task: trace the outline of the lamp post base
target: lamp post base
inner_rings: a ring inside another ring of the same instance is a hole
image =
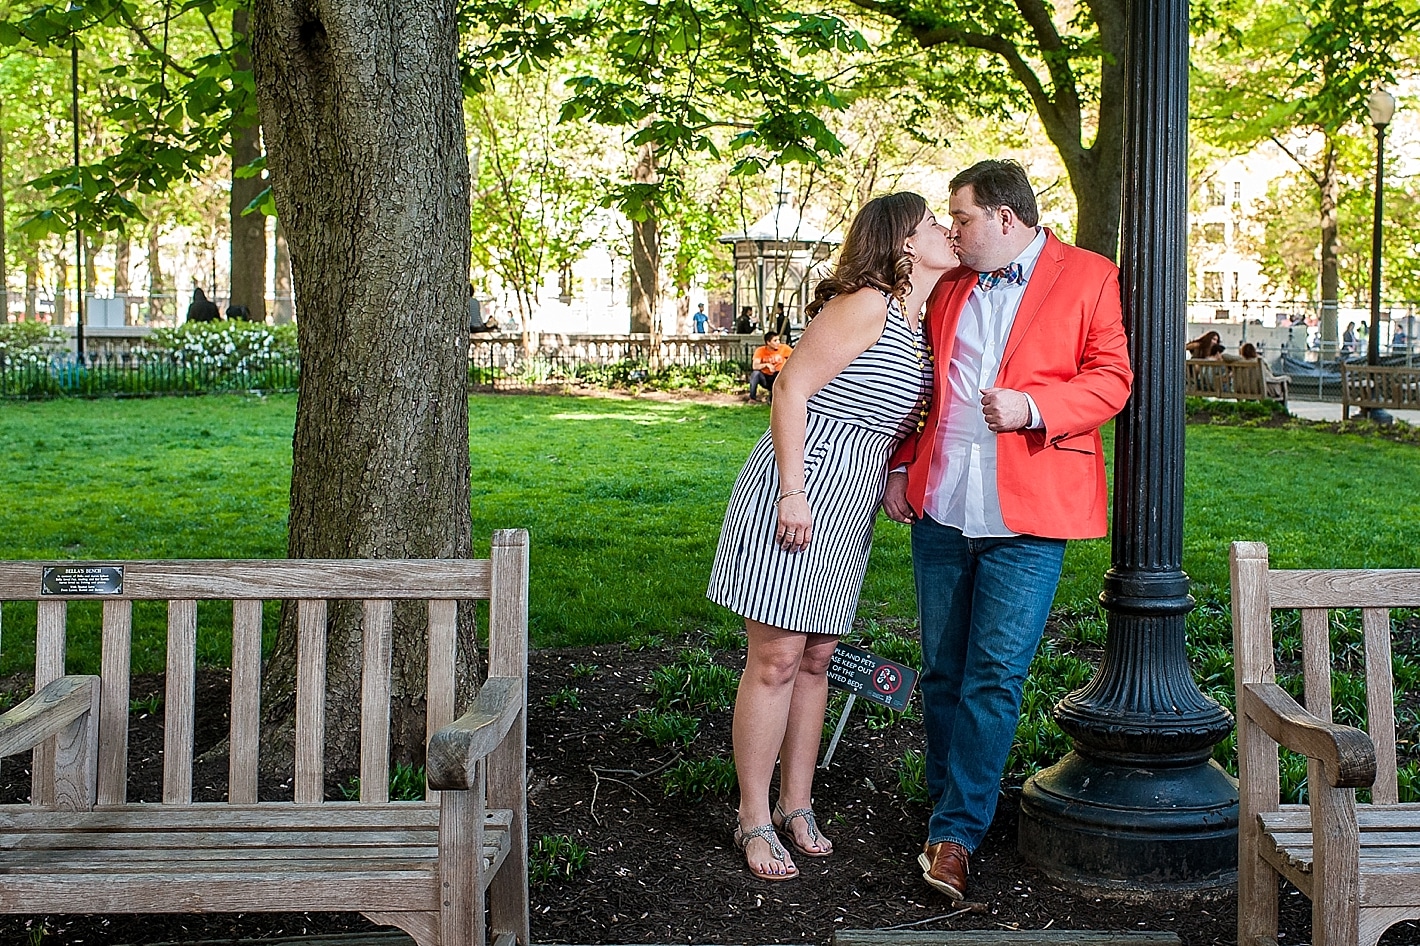
[[[1121,894],[1203,892],[1235,884],[1237,859],[1238,799],[1236,782],[1210,758],[1181,766],[1155,767],[1098,760],[1076,751],[1027,780],[1020,802],[1018,845],[1023,858],[1056,883],[1098,895],[1118,889]]]

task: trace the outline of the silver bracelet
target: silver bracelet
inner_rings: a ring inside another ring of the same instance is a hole
[[[799,488],[781,493],[773,504],[776,508],[782,500],[792,496],[805,494],[805,489]]]

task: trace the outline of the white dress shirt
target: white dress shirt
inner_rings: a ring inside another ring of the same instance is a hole
[[[1029,280],[1045,244],[1045,232],[1038,228],[1036,237],[1013,262],[1020,263],[1024,279],[1019,285],[1002,281],[989,290],[977,286],[971,290],[958,321],[954,344],[946,369],[948,403],[942,406],[943,420],[936,428],[936,442],[924,500],[924,512],[937,522],[957,528],[968,538],[1005,537],[1016,535],[1003,521],[997,482],[997,436],[986,423],[981,402],[981,390],[995,385],[1004,349]],[[1027,395],[1031,415],[1030,428],[1043,426],[1034,401]]]

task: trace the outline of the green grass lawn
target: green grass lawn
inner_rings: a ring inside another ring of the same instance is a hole
[[[526,526],[532,534],[531,623],[535,643],[544,646],[655,636],[675,639],[697,631],[732,628],[738,621],[702,596],[725,502],[740,464],[768,422],[765,408],[590,398],[479,396],[470,398],[475,553],[484,554],[493,528]],[[279,557],[284,555],[294,398],[218,397],[0,403],[0,559]],[[1413,446],[1303,429],[1193,427],[1188,430],[1185,566],[1203,599],[1227,591],[1227,542],[1256,538],[1272,544],[1274,564],[1291,567],[1420,566],[1420,500],[1412,489],[1417,453]],[[862,616],[883,621],[911,620],[914,611],[907,530],[882,519],[863,597]],[[1091,613],[1110,554],[1107,541],[1072,543],[1056,606],[1076,614]],[[17,672],[33,658],[22,609],[5,608],[0,673]],[[82,645],[71,648],[71,668],[92,671],[98,655]],[[150,670],[161,668],[161,640],[135,655]],[[203,648],[204,659],[221,663],[224,645],[213,641]]]

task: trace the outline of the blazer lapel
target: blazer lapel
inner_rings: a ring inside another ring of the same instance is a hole
[[[936,373],[939,379],[944,379],[946,375],[944,367],[950,360],[958,322],[967,298],[975,284],[976,274],[963,266],[944,275],[929,298],[927,307],[928,331],[936,363],[939,367]]]
[[[1063,271],[1063,255],[1060,242],[1051,231],[1046,229],[1046,242],[1031,274],[1004,348],[1001,361],[1003,367],[1009,360],[1035,319],[1048,295]]]

